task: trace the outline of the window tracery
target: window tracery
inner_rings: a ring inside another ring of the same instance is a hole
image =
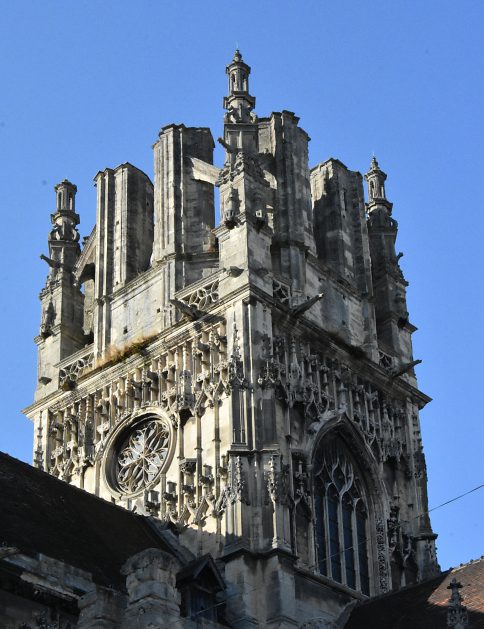
[[[162,420],[151,418],[135,426],[121,443],[115,455],[115,483],[121,491],[128,494],[134,494],[150,486],[156,479],[161,472],[168,454],[170,443],[170,433],[169,429]]]
[[[362,484],[350,458],[340,443],[333,441],[319,451],[316,458],[314,470],[316,529],[315,533],[317,566],[320,573],[367,595],[370,595],[370,580],[368,554],[368,506]]]

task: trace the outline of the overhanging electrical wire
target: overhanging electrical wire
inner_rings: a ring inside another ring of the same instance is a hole
[[[483,483],[475,487],[440,504],[414,516],[411,520],[420,518],[438,509],[448,505],[484,487],[484,483]],[[236,596],[242,596],[241,591],[228,596],[222,601],[212,606],[193,614],[192,618],[225,604],[227,600]],[[343,553],[348,550],[354,549],[370,540],[368,536],[356,545],[344,548],[336,553],[328,557],[327,561]],[[256,585],[242,594],[246,594],[260,588]]]

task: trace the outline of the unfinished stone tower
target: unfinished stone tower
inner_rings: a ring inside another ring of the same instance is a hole
[[[233,627],[316,627],[339,622],[350,603],[429,577],[437,567],[433,534],[427,512],[426,474],[418,412],[430,399],[417,389],[411,339],[414,329],[407,311],[405,282],[394,246],[398,227],[385,191],[386,176],[374,157],[367,175],[368,201],[364,200],[363,177],[334,158],[308,168],[308,136],[293,113],[283,110],[261,119],[254,114],[255,100],[249,89],[250,68],[237,50],[228,67],[223,139],[226,159],[221,169],[213,165],[214,142],[210,130],[173,124],[163,127],[154,146],[154,182],[129,162],[96,174],[97,216],[93,231],[80,248],[75,204],[76,186],[65,180],[56,186],[56,208],[49,237],[49,276],[41,293],[42,319],[38,337],[38,383],[34,402],[25,412],[35,425],[34,463],[49,473],[105,499],[155,519],[160,527],[170,527],[195,555],[212,554],[226,584],[224,622]],[[214,185],[220,190],[220,224],[215,226]]]

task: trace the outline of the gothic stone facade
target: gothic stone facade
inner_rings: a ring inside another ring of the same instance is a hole
[[[255,98],[249,94],[249,68],[237,50],[227,69],[228,82],[222,143],[226,153],[222,169],[213,165],[214,142],[209,129],[170,124],[162,129],[154,146],[154,180],[129,163],[97,173],[97,224],[80,248],[75,204],[76,186],[66,180],[56,186],[56,208],[49,237],[49,276],[41,293],[42,319],[38,337],[38,383],[34,402],[25,412],[35,425],[34,464],[70,483],[141,514],[150,514],[179,531],[179,540],[196,554],[211,553],[223,567],[230,626],[316,626],[335,621],[347,604],[429,577],[437,568],[433,532],[427,514],[426,474],[418,412],[430,399],[417,388],[411,339],[414,329],[406,308],[406,286],[395,248],[397,224],[385,191],[386,176],[374,157],[367,175],[368,201],[364,200],[363,177],[334,158],[308,168],[308,136],[293,113],[283,110],[261,119],[254,114]],[[214,185],[220,191],[220,224],[215,226]]]

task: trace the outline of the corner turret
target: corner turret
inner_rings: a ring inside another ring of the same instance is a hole
[[[78,188],[66,179],[55,186],[56,198],[56,211],[51,216],[52,228],[48,237],[49,256],[40,256],[50,267],[45,287],[40,294],[42,309],[40,332],[36,339],[39,354],[38,367],[38,383],[37,396],[42,397],[58,389],[58,363],[64,358],[82,348],[85,342],[82,326],[83,320],[83,296],[75,280],[74,269],[80,253],[78,225],[80,216],[75,212],[75,196]]]
[[[380,169],[377,161],[375,155],[373,155],[369,171],[365,175],[365,179],[368,184],[368,203],[369,211],[375,204],[382,204],[387,207],[391,214],[392,204],[386,199],[385,186],[385,182],[388,176]]]
[[[80,252],[79,241],[79,233],[77,229],[79,222],[79,216],[75,211],[75,199],[77,187],[66,179],[65,179],[54,187],[56,194],[56,212],[51,215],[52,229],[49,236],[49,251],[51,259],[60,264],[72,270],[76,260]]]
[[[249,94],[249,76],[252,68],[242,61],[242,56],[238,48],[234,54],[232,62],[227,66],[226,71],[228,78],[228,96],[224,98],[223,107],[229,111],[226,115],[226,121],[242,123],[253,122],[251,113],[255,106],[256,99]]]
[[[399,356],[401,364],[393,366],[397,369],[413,361],[411,341],[411,335],[416,328],[409,323],[406,299],[406,290],[407,284],[399,265],[399,259],[403,254],[397,254],[395,246],[398,230],[398,223],[392,216],[392,203],[386,198],[385,183],[387,176],[380,168],[374,155],[369,169],[365,176],[368,186],[368,202],[366,206],[368,217],[367,223],[369,240],[376,315],[378,343],[381,351],[391,356]]]
[[[237,152],[242,151],[246,154],[256,155],[258,151],[257,117],[252,112],[255,106],[255,98],[249,94],[249,84],[250,66],[243,62],[240,51],[236,50],[233,60],[226,68],[226,73],[228,77],[228,96],[224,97],[223,106],[227,111],[224,117],[224,140],[219,140],[226,150],[226,163],[233,163]]]

